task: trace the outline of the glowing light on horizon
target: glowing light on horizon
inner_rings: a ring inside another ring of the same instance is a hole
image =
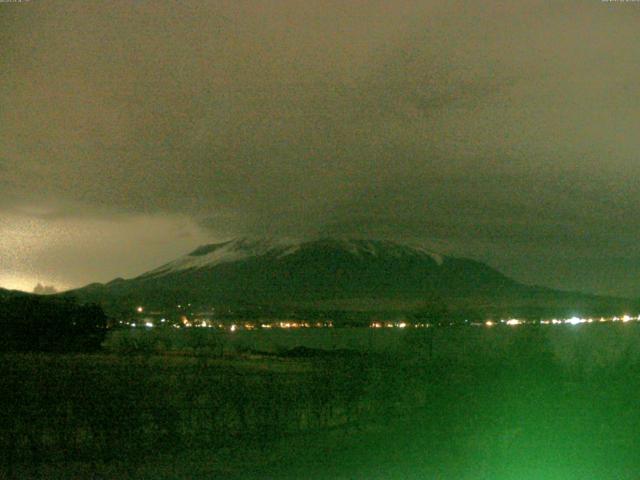
[[[585,323],[585,320],[577,317],[572,317],[572,318],[565,320],[565,323],[573,325],[577,325],[583,323]]]
[[[52,285],[58,292],[62,292],[74,287],[74,286],[64,283],[58,279],[40,275],[25,275],[18,273],[14,273],[10,271],[4,271],[0,273],[0,288],[11,290],[24,291],[22,292],[33,293],[34,289],[38,283],[45,285]],[[76,285],[76,287],[83,286],[81,285]]]

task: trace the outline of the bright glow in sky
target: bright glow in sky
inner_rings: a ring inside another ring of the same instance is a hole
[[[0,259],[2,267],[0,271],[0,287],[32,291],[36,284],[54,285],[58,290],[81,286],[95,281],[107,281],[120,276],[134,276],[157,265],[165,259],[185,254],[196,244],[203,243],[208,237],[196,224],[180,215],[164,216],[127,215],[102,218],[76,218],[36,215],[23,212],[19,214],[5,216],[0,223]]]

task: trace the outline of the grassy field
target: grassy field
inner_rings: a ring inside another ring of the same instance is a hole
[[[631,324],[481,329],[460,328],[431,331],[386,332],[372,340],[369,331],[339,331],[352,347],[360,345],[359,351],[335,350],[333,354],[306,358],[286,356],[290,344],[281,344],[268,355],[252,354],[254,337],[232,337],[174,338],[173,344],[157,333],[136,340],[110,339],[105,353],[76,355],[32,354],[3,354],[0,360],[0,449],[3,475],[8,478],[240,478],[313,478],[570,479],[574,478],[633,479],[640,469],[637,447],[640,437],[640,325]],[[320,346],[321,340],[299,337],[299,342]]]

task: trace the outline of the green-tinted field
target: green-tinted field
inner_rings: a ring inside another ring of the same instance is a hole
[[[4,473],[20,478],[86,478],[95,472],[107,478],[309,478],[578,479],[633,479],[640,469],[636,446],[640,440],[640,328],[631,324],[487,329],[458,328],[433,331],[384,332],[372,339],[368,330],[337,330],[331,335],[345,335],[353,349],[360,342],[362,354],[337,349],[334,354],[309,358],[255,355],[250,340],[267,342],[259,337],[176,339],[158,348],[159,333],[122,350],[93,355],[3,354],[1,361],[1,448]],[[212,347],[222,344],[224,356]],[[282,355],[290,345],[279,344]]]

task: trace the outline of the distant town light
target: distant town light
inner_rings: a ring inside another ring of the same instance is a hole
[[[138,306],[136,309],[136,310],[138,313],[142,313],[144,309],[143,308],[142,306]]]
[[[488,320],[485,322],[485,326],[490,327],[494,326],[494,322],[490,320]]]
[[[152,322],[146,322],[145,325],[146,327],[151,328],[154,326]]]
[[[514,326],[519,325],[522,323],[520,320],[516,319],[510,319],[506,321],[506,324],[510,326]]]
[[[231,333],[232,332],[235,332],[237,328],[235,324],[232,324],[230,328]]]
[[[583,323],[585,323],[585,320],[574,316],[574,317],[567,319],[566,319],[564,323],[565,323],[573,325],[577,325]]]

